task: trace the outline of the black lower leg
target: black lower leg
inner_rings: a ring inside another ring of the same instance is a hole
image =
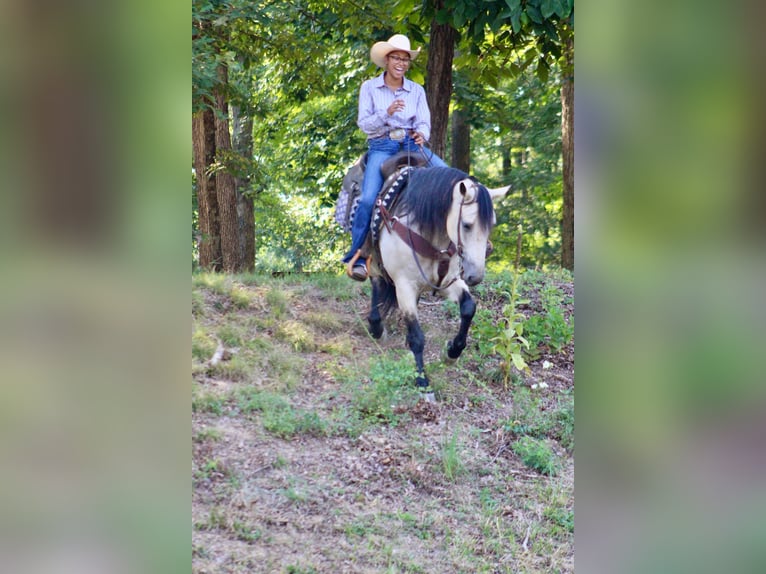
[[[383,327],[382,317],[380,312],[381,292],[380,278],[375,278],[371,281],[372,285],[371,308],[368,318],[369,332],[376,340],[382,336],[384,328]]]
[[[475,302],[468,291],[463,291],[460,298],[460,307],[461,323],[460,328],[456,336],[448,345],[448,357],[452,359],[457,359],[462,353],[466,346],[467,338],[467,334],[476,310]]]
[[[429,382],[424,370],[423,353],[425,342],[425,337],[417,318],[408,318],[406,321],[408,331],[407,336],[407,343],[414,356],[416,364],[417,372],[416,383],[418,387],[428,387]]]

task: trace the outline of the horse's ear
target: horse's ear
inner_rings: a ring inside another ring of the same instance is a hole
[[[501,188],[488,189],[490,196],[493,201],[503,198],[510,189],[512,187],[509,185]]]
[[[476,186],[468,179],[464,179],[459,182],[459,186],[460,192],[463,197],[463,203],[470,203],[474,201],[476,194]],[[469,182],[470,184],[465,183]]]

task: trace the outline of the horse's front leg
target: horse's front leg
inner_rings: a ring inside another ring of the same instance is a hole
[[[454,283],[450,288],[448,292],[449,298],[458,303],[460,311],[461,322],[459,330],[454,339],[448,343],[447,350],[447,357],[451,360],[456,360],[461,355],[467,344],[467,335],[476,310],[476,305],[465,283],[461,280]]]
[[[423,355],[425,344],[425,336],[419,323],[417,312],[417,293],[410,286],[404,287],[398,284],[396,290],[399,307],[407,327],[407,343],[414,357],[417,371],[416,383],[419,388],[426,389],[429,385],[429,381],[425,373]]]
[[[424,369],[423,353],[425,345],[425,337],[418,320],[417,316],[411,316],[405,315],[404,319],[407,326],[407,343],[415,359],[417,371],[416,384],[419,388],[423,389],[429,387],[429,382]]]

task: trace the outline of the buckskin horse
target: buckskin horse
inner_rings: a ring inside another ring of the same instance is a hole
[[[390,177],[377,201],[373,216],[372,230],[367,241],[372,292],[368,331],[375,338],[380,338],[384,331],[383,320],[397,304],[407,328],[407,343],[415,358],[417,373],[416,383],[428,401],[433,401],[434,397],[424,366],[423,356],[425,337],[418,320],[418,300],[423,293],[431,290],[459,305],[461,323],[457,334],[446,346],[447,359],[456,360],[466,347],[468,332],[477,307],[468,288],[479,284],[484,278],[486,257],[491,250],[490,233],[495,222],[494,202],[504,197],[510,186],[490,190],[462,171],[451,168],[422,167],[405,167]],[[400,188],[391,205],[386,205],[386,189]]]

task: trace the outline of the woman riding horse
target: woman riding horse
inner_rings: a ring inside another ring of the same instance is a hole
[[[383,183],[380,167],[385,160],[402,151],[415,152],[422,150],[430,135],[430,114],[424,89],[418,84],[404,77],[410,63],[420,52],[420,48],[412,51],[408,37],[398,34],[383,42],[377,42],[371,47],[370,56],[372,62],[385,71],[380,75],[364,82],[360,88],[357,125],[368,137],[368,153],[360,201],[355,216],[352,229],[352,245],[342,261],[350,265],[349,275],[355,280],[364,281],[368,276],[366,260],[360,253],[368,233],[373,205]],[[430,165],[436,167],[446,167],[445,161],[428,150],[426,154]]]

